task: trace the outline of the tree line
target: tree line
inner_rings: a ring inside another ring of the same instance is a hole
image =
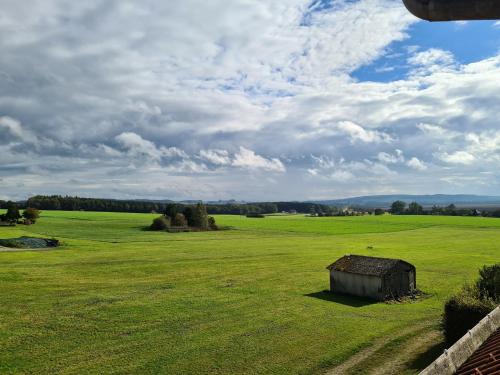
[[[166,203],[160,203],[143,201],[129,200],[121,200],[94,198],[85,198],[79,197],[54,195],[48,196],[37,195],[28,199],[24,204],[27,207],[37,208],[43,210],[53,210],[76,211],[82,210],[87,211],[112,212],[133,212],[137,213],[162,212],[166,208]]]
[[[189,204],[133,200],[123,200],[92,198],[85,198],[79,197],[54,195],[50,196],[37,195],[28,199],[26,202],[18,202],[18,207],[30,207],[42,210],[89,211],[112,212],[126,212],[145,213],[156,212],[160,213],[166,210],[168,205],[175,204],[183,206],[189,206]],[[250,213],[265,214],[271,214],[280,212],[315,213],[327,216],[332,215],[338,211],[336,209],[326,205],[304,202],[261,202],[257,203],[252,203],[206,204],[208,214],[214,215],[219,214],[246,215]],[[7,208],[8,202],[0,201],[0,208]]]
[[[79,197],[54,195],[50,196],[37,195],[24,202],[17,202],[18,208],[35,208],[40,210],[93,211],[109,212],[162,213],[166,211],[168,205],[175,204],[184,207],[190,206],[190,204],[133,200],[123,200],[92,198],[83,198]],[[350,211],[340,210],[338,208],[322,204],[306,202],[258,202],[256,203],[219,203],[206,205],[207,213],[211,215],[223,214],[236,215],[269,214],[285,212],[309,214],[313,216],[339,216],[347,214],[351,211],[358,213],[367,212],[361,207],[353,207]],[[492,210],[482,210],[467,208],[458,208],[452,204],[444,207],[436,206],[425,208],[417,202],[408,203],[399,200],[392,203],[389,212],[396,215],[428,215],[500,217],[500,209]],[[0,209],[7,209],[13,202],[0,201]],[[383,214],[386,210],[380,209],[371,209],[367,211],[376,215]]]
[[[453,216],[472,216],[495,217],[500,217],[500,209],[492,210],[485,210],[481,211],[474,208],[457,208],[453,203],[444,207],[435,205],[430,208],[426,209],[423,206],[416,202],[412,202],[408,205],[403,201],[399,200],[391,203],[390,213],[397,215],[430,215]]]

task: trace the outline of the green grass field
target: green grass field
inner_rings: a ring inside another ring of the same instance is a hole
[[[414,337],[437,329],[444,301],[465,282],[474,280],[480,267],[500,260],[500,219],[453,217],[401,216],[326,218],[309,218],[302,216],[279,216],[256,219],[233,216],[217,216],[218,224],[232,226],[233,230],[214,232],[173,234],[144,231],[155,215],[143,214],[67,212],[45,212],[34,226],[0,227],[0,239],[23,235],[55,237],[63,241],[63,247],[50,251],[0,252],[0,373],[89,373],[192,374],[319,374],[341,363],[363,348],[383,339],[385,348],[352,368],[353,373],[367,373],[369,368],[401,351]],[[377,303],[323,293],[328,287],[327,265],[346,253],[403,258],[417,267],[417,286],[429,296],[414,303]],[[397,373],[416,373],[428,360],[439,343],[425,343],[419,355],[412,356]]]

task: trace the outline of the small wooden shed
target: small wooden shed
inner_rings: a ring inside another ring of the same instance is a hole
[[[327,267],[330,272],[330,290],[333,292],[371,298],[378,300],[386,300],[411,294],[416,291],[416,270],[414,266],[404,260],[354,255],[345,255]]]

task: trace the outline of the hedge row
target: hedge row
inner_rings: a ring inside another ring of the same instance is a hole
[[[452,345],[464,335],[497,306],[493,300],[481,298],[479,291],[475,286],[465,286],[460,293],[450,298],[445,304],[443,322],[443,329],[447,344]]]
[[[474,285],[465,285],[459,293],[449,299],[445,305],[443,320],[442,324],[445,337],[447,344],[451,345],[463,336],[468,330],[472,328],[489,313],[500,303],[500,264],[496,264],[489,266],[484,266],[479,272],[479,278]]]

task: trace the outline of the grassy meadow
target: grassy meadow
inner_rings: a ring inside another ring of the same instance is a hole
[[[370,367],[402,350],[416,337],[437,330],[444,301],[465,282],[474,280],[480,267],[500,260],[500,219],[460,217],[402,216],[310,218],[301,215],[252,219],[236,216],[216,216],[217,223],[234,229],[215,232],[177,233],[150,232],[143,229],[158,215],[142,214],[44,211],[37,225],[0,228],[0,239],[24,235],[57,238],[64,242],[62,247],[48,251],[0,252],[0,373],[86,374],[90,373],[193,374],[320,374],[343,362],[360,350],[382,340],[385,348],[351,369],[351,373],[368,373]],[[379,303],[326,293],[329,281],[325,266],[348,253],[403,258],[417,267],[417,285],[428,296],[412,303]],[[418,373],[439,346],[439,342],[427,342],[399,368],[398,373]]]

